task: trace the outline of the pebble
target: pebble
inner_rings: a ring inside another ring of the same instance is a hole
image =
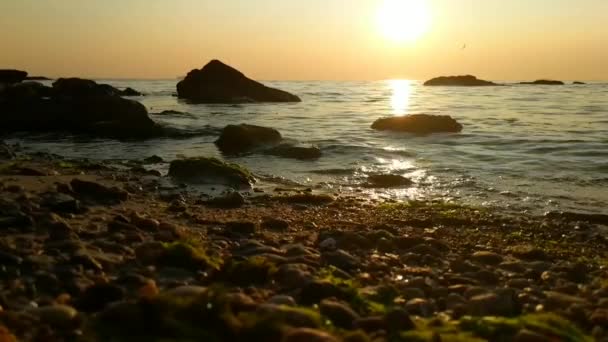
[[[330,319],[335,326],[346,329],[351,329],[354,321],[360,317],[351,307],[346,304],[331,300],[322,300],[319,307],[321,314],[325,316]]]
[[[306,328],[298,328],[289,330],[283,338],[281,342],[339,342],[339,340],[325,332],[318,330]]]
[[[477,262],[488,265],[496,265],[500,264],[503,260],[503,257],[500,255],[492,252],[486,251],[477,251],[479,252],[475,252],[472,256],[472,259]]]
[[[407,331],[414,329],[416,327],[409,314],[406,310],[400,308],[396,308],[391,310],[385,315],[384,320],[388,331],[392,332]]]
[[[36,316],[43,324],[47,324],[51,326],[64,329],[73,327],[75,319],[78,314],[77,310],[72,307],[65,305],[54,305],[50,306],[46,306],[35,308],[30,310],[30,313]]]
[[[272,304],[279,305],[283,305],[293,307],[295,307],[297,304],[294,298],[290,296],[286,295],[276,295],[268,299],[267,303]]]
[[[323,260],[328,264],[337,267],[346,271],[349,271],[358,268],[360,265],[360,259],[341,249],[335,251],[323,253],[322,256]]]

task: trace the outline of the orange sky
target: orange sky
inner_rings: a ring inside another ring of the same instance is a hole
[[[18,68],[40,75],[109,78],[174,78],[217,57],[253,77],[264,80],[279,79],[333,80],[402,78],[423,79],[439,75],[471,73],[482,78],[503,80],[549,78],[568,80],[608,80],[608,29],[605,24],[608,13],[608,0],[401,0],[426,2],[431,14],[430,30],[415,42],[393,42],[380,35],[375,15],[384,0],[45,0],[10,0],[0,2],[0,68]]]

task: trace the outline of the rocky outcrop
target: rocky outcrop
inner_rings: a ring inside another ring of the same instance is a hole
[[[241,124],[237,125],[229,125],[224,128],[218,140],[215,142],[222,153],[230,155],[255,152],[287,158],[304,160],[321,158],[321,152],[319,148],[315,146],[306,146],[291,142],[285,141],[279,131],[273,128],[246,124]]]
[[[88,134],[121,138],[145,138],[161,135],[162,129],[151,120],[146,109],[141,103],[121,98],[120,91],[110,85],[98,84],[91,80],[72,78],[56,80],[50,88],[40,83],[31,81],[13,84],[0,93],[0,131],[7,133],[18,131],[67,131],[79,134]]]
[[[269,87],[248,78],[244,74],[233,68],[217,60],[213,60],[200,70],[196,69],[189,72],[185,79],[181,81],[177,84],[178,97],[198,103],[237,103],[260,102],[301,102],[300,98],[287,92]]]
[[[376,120],[371,127],[376,130],[387,131],[405,132],[419,134],[442,133],[453,133],[462,132],[463,126],[451,117],[446,115],[437,115],[415,114],[404,116],[383,118]]]
[[[24,71],[8,69],[0,69],[0,84],[11,84],[18,83],[26,79],[28,73]]]
[[[560,81],[552,80],[544,80],[540,79],[542,80],[537,80],[530,82],[520,82],[520,84],[531,85],[564,85],[564,82]]]
[[[229,154],[236,154],[245,152],[267,145],[273,145],[281,142],[282,138],[281,134],[275,129],[266,127],[244,124],[238,125],[229,125],[224,128],[219,138],[215,143],[222,152]]]
[[[250,187],[255,181],[254,176],[246,169],[236,164],[227,163],[215,158],[199,157],[194,158],[188,158],[175,160],[170,163],[169,176],[177,180],[197,184],[221,184],[237,188]]]
[[[488,81],[478,79],[474,76],[470,75],[466,75],[462,76],[443,76],[435,78],[429,80],[424,83],[425,86],[497,86],[498,84]]]

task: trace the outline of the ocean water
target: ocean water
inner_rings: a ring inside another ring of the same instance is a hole
[[[174,97],[176,80],[99,80],[120,87],[132,87],[148,95],[139,99],[148,109],[155,120],[180,132],[174,137],[135,142],[52,135],[22,135],[13,139],[32,151],[46,151],[68,156],[104,159],[132,159],[158,155],[168,160],[179,156],[218,156],[247,166],[266,183],[298,184],[333,192],[356,192],[375,198],[408,199],[444,199],[520,212],[540,213],[555,210],[608,213],[608,83],[556,86],[513,85],[500,87],[425,87],[418,81],[401,80],[362,82],[294,81],[264,83],[298,94],[304,102],[291,104],[193,105]],[[224,125],[246,123],[274,127],[286,138],[321,147],[323,157],[316,161],[301,161],[263,155],[224,158],[213,144]],[[369,128],[376,118],[414,113],[449,114],[465,126],[462,133],[423,136],[375,131]],[[402,189],[365,189],[360,186],[370,173],[390,173],[404,175],[415,181],[415,186]],[[166,110],[180,111],[184,114],[157,114]]]

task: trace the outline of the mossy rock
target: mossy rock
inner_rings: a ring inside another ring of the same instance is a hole
[[[224,162],[216,158],[198,157],[194,158],[188,158],[175,160],[170,163],[169,175],[175,179],[191,183],[204,184],[220,184],[230,186],[237,188],[250,187],[255,181],[255,177],[245,168],[239,165]]]
[[[232,260],[224,265],[222,269],[218,274],[217,280],[224,282],[241,286],[254,285],[252,284],[262,285],[270,281],[273,275],[277,272],[277,268],[276,264],[266,258],[258,256],[254,256],[241,261],[236,261]]]
[[[221,267],[222,261],[219,257],[210,256],[202,246],[197,246],[193,243],[181,241],[163,244],[164,251],[160,256],[157,264],[162,265],[179,268],[196,270],[203,269],[213,269],[217,270]]]

